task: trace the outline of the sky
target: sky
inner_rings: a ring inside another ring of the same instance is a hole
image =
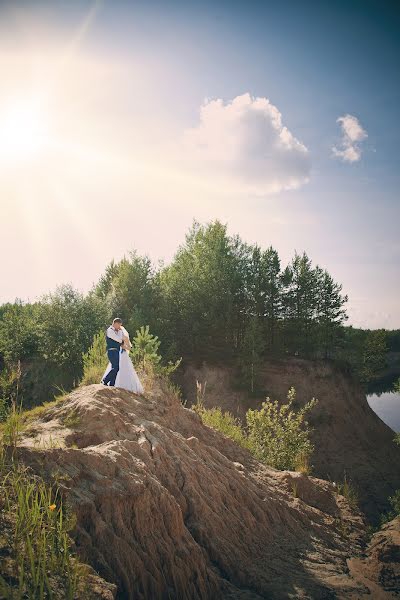
[[[400,12],[395,2],[365,0],[249,2],[223,1],[124,2],[116,0],[62,2],[0,1],[0,184],[2,277],[0,287],[0,303],[20,299],[32,301],[65,282],[84,292],[90,289],[112,259],[118,260],[134,249],[156,261],[170,261],[194,219],[204,223],[218,218],[247,242],[277,249],[283,269],[296,253],[306,252],[313,262],[328,270],[347,295],[347,324],[365,328],[400,328],[399,152],[400,122],[399,38]]]

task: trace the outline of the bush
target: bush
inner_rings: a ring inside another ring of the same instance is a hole
[[[305,415],[319,401],[314,398],[296,413],[291,407],[295,397],[295,389],[291,387],[288,393],[288,403],[279,407],[277,401],[271,402],[269,398],[262,404],[262,408],[258,410],[249,409],[246,414],[247,431],[243,429],[238,419],[228,412],[224,412],[219,408],[205,409],[204,402],[206,384],[197,383],[197,401],[193,408],[201,417],[203,423],[219,431],[250,451],[260,461],[281,470],[285,469],[308,473],[310,471],[309,458],[314,448],[309,438],[310,430],[307,423],[304,419]]]
[[[260,410],[249,409],[246,414],[247,432],[252,451],[259,460],[278,469],[296,470],[300,464],[304,465],[314,449],[313,445],[309,439],[310,429],[305,419],[305,414],[319,402],[314,398],[297,412],[291,408],[295,398],[295,390],[292,386],[288,393],[288,403],[279,406],[277,401],[272,401],[268,398],[262,405]]]
[[[391,510],[386,513],[381,514],[380,521],[380,526],[381,526],[395,518],[400,515],[400,489],[397,489],[393,495],[388,498],[391,506]]]
[[[92,345],[89,349],[88,352],[83,354],[83,375],[81,383],[83,385],[89,385],[95,383],[100,383],[102,377],[107,366],[108,359],[107,358],[106,337],[104,332],[102,330],[94,336]]]

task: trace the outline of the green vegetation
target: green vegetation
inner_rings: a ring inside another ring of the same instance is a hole
[[[74,524],[74,520],[65,509],[59,490],[48,485],[25,468],[17,464],[8,465],[3,462],[0,474],[1,484],[0,500],[2,509],[1,516],[2,544],[6,545],[10,555],[7,564],[3,566],[0,578],[0,596],[8,599],[25,598],[40,600],[46,598],[58,598],[75,599],[82,568],[72,556],[71,549],[71,540],[68,533]]]
[[[358,508],[359,500],[357,491],[351,480],[349,480],[345,472],[343,481],[337,483],[337,492],[345,497],[353,508]]]
[[[157,353],[161,343],[157,336],[152,335],[149,331],[149,326],[147,325],[146,327],[142,326],[136,333],[135,337],[131,340],[133,345],[132,352],[133,358],[144,370],[149,363],[156,368],[161,360],[161,356]]]
[[[83,354],[83,375],[81,383],[83,385],[88,385],[98,383],[100,382],[106,368],[108,360],[106,352],[107,352],[106,343],[106,336],[104,331],[101,331],[95,335],[91,346],[87,352]]]
[[[212,409],[199,408],[195,406],[194,408],[200,415],[204,424],[222,433],[233,440],[240,445],[251,450],[251,446],[247,436],[242,428],[239,420],[235,418],[230,412],[224,412],[218,407],[210,408]]]
[[[286,404],[279,405],[278,401],[272,401],[268,398],[262,405],[260,410],[249,409],[246,414],[246,420],[248,432],[248,437],[256,457],[264,462],[277,468],[295,470],[299,468],[299,463],[304,464],[306,459],[311,455],[314,449],[309,437],[310,429],[305,419],[306,414],[318,403],[317,399],[313,398],[297,411],[293,410],[292,406],[295,399],[295,390],[292,386],[288,392]]]
[[[252,394],[262,392],[261,369],[267,359],[291,356],[333,360],[357,374],[366,384],[380,375],[385,366],[386,351],[400,352],[400,332],[360,330],[345,326],[347,296],[342,293],[342,288],[320,265],[314,265],[305,252],[296,255],[284,266],[272,245],[263,250],[259,245],[245,243],[238,235],[228,235],[226,224],[216,221],[204,225],[194,222],[170,264],[156,266],[133,251],[118,262],[111,262],[98,282],[88,294],[82,295],[67,284],[33,303],[14,302],[0,306],[0,419],[5,419],[18,385],[18,393],[25,407],[33,407],[52,398],[58,385],[68,390],[80,383],[98,382],[107,363],[104,348],[104,331],[114,315],[120,316],[131,335],[135,337],[133,355],[139,366],[144,359],[155,365],[161,352],[166,364],[174,370],[177,360],[217,362],[237,367],[238,381]]]
[[[0,538],[1,554],[0,597],[11,600],[75,599],[79,597],[90,597],[86,588],[86,568],[73,556],[71,539],[69,533],[75,523],[74,517],[67,508],[58,485],[46,482],[17,460],[16,452],[20,433],[24,423],[32,418],[32,414],[38,415],[39,407],[24,414],[14,401],[6,420],[2,425],[0,442]]]
[[[239,420],[228,412],[224,412],[219,408],[206,409],[204,403],[205,387],[197,383],[197,402],[193,408],[201,416],[203,423],[219,431],[250,451],[259,460],[275,468],[283,470],[295,470],[308,473],[311,469],[309,459],[314,449],[310,439],[310,429],[305,419],[306,414],[319,402],[314,397],[297,411],[293,409],[293,403],[295,399],[295,388],[290,388],[288,392],[288,402],[279,406],[278,401],[271,401],[268,397],[259,410],[249,409],[246,414],[246,426],[242,427]]]

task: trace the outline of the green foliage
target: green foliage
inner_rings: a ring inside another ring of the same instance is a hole
[[[361,374],[363,381],[370,381],[379,378],[387,363],[386,358],[387,351],[386,338],[386,332],[383,328],[378,330],[369,331],[364,344]]]
[[[390,502],[391,508],[388,512],[381,515],[380,522],[381,526],[386,523],[390,521],[400,515],[400,489],[397,489],[393,495],[388,498],[389,502]]]
[[[107,356],[106,337],[104,331],[101,331],[94,336],[92,345],[87,352],[83,354],[83,375],[81,383],[83,385],[89,385],[95,383],[99,383],[104,373],[107,366]]]
[[[135,336],[132,340],[132,354],[136,362],[144,369],[149,364],[156,366],[160,363],[161,357],[158,353],[160,342],[157,336],[152,335],[149,331],[149,325],[143,326],[137,331]]]
[[[15,304],[7,304],[2,307],[0,322],[0,354],[8,365],[14,365],[18,360],[22,360],[35,356],[38,352],[38,332],[39,304],[24,304],[20,301],[16,301]]]
[[[1,518],[3,534],[10,549],[10,560],[15,564],[11,572],[3,571],[0,577],[0,595],[4,598],[25,598],[41,600],[48,598],[63,598],[72,600],[76,597],[81,571],[79,564],[71,555],[71,540],[68,533],[75,521],[66,510],[59,491],[32,474],[25,468],[18,464],[7,465],[3,459],[0,474],[3,510]]]
[[[270,245],[265,251],[257,245],[246,244],[238,235],[229,235],[226,224],[216,220],[202,225],[194,221],[176,255],[168,266],[152,264],[148,257],[132,252],[118,262],[111,262],[98,283],[87,296],[81,294],[68,285],[62,286],[33,304],[25,304],[19,301],[0,307],[0,366],[9,369],[21,359],[24,375],[20,392],[26,407],[52,398],[57,383],[70,390],[81,379],[85,367],[84,382],[97,381],[101,370],[98,365],[84,366],[83,359],[93,341],[93,336],[118,314],[130,332],[136,331],[147,325],[154,336],[163,340],[161,353],[172,370],[179,359],[239,364],[243,380],[250,391],[259,388],[259,368],[265,357],[293,355],[348,359],[358,336],[346,335],[342,326],[346,318],[344,307],[348,297],[341,294],[341,287],[319,266],[314,267],[307,254],[297,255],[282,269],[277,251]],[[400,337],[391,335],[390,348],[396,348]],[[359,348],[354,353],[354,365],[361,362]],[[158,347],[151,361],[160,354]]]
[[[13,400],[9,411],[7,417],[2,426],[2,441],[3,445],[12,449],[13,455],[18,444],[19,439],[22,428],[22,407]]]
[[[253,317],[250,321],[245,331],[242,344],[239,355],[239,368],[241,379],[249,390],[253,393],[259,389],[259,375],[263,360],[262,359],[264,350],[266,345],[261,327],[258,318]]]
[[[337,483],[337,492],[345,497],[348,501],[351,507],[355,509],[358,508],[359,503],[358,494],[355,487],[352,482],[348,478],[345,472],[343,481]]]
[[[239,420],[234,417],[231,413],[222,411],[218,406],[210,409],[206,409],[202,406],[196,404],[193,408],[201,417],[203,423],[227,436],[243,447],[251,449],[248,439],[242,428]]]
[[[146,323],[152,324],[157,310],[157,288],[154,275],[154,269],[149,258],[139,256],[136,251],[132,251],[118,263],[112,261],[107,267],[104,275],[94,289],[94,295],[99,298],[107,308],[109,317],[117,315],[122,318],[128,331],[135,331]]]
[[[248,437],[256,457],[266,463],[276,468],[295,470],[298,466],[299,460],[304,464],[305,457],[309,457],[312,453],[314,448],[309,438],[310,429],[305,419],[306,413],[312,409],[318,401],[314,398],[305,404],[297,413],[292,407],[295,397],[295,389],[291,387],[287,395],[288,403],[279,406],[278,401],[272,401],[268,398],[262,405],[260,410],[249,409],[246,414]]]
[[[43,357],[50,363],[54,364],[72,374],[77,378],[81,376],[83,365],[82,355],[91,345],[94,335],[105,322],[105,313],[100,301],[93,296],[84,297],[70,286],[60,286],[55,293],[44,297],[40,305],[39,314],[39,325],[40,347]]]
[[[318,401],[314,398],[307,403],[297,412],[291,408],[295,398],[295,389],[291,387],[288,393],[288,403],[279,406],[277,401],[271,402],[268,397],[259,410],[249,409],[246,414],[246,430],[241,426],[240,421],[228,412],[223,412],[220,407],[208,409],[204,407],[204,401],[206,386],[197,381],[197,402],[192,407],[201,417],[203,423],[219,431],[250,451],[257,459],[275,468],[283,470],[295,470],[308,473],[310,471],[309,458],[314,448],[309,438],[310,434],[310,429],[305,419],[306,413],[312,409]]]
[[[18,399],[22,372],[21,369],[21,363],[18,359],[16,366],[10,367],[6,367],[0,374],[0,422],[4,421],[8,416],[13,403],[18,403]]]

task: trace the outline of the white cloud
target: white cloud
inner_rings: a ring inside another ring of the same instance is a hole
[[[184,138],[185,158],[198,170],[207,175],[223,177],[246,190],[261,195],[297,188],[308,182],[311,164],[308,150],[282,123],[282,114],[267,98],[254,98],[246,93],[225,104],[222,99],[206,100],[200,110],[200,123],[195,127],[186,131]]]
[[[346,115],[339,117],[336,122],[339,123],[342,131],[342,137],[338,148],[334,146],[332,149],[333,151],[333,155],[340,158],[346,162],[354,163],[360,160],[362,151],[360,145],[362,141],[366,139],[368,135],[361,125],[357,117],[347,114]]]

